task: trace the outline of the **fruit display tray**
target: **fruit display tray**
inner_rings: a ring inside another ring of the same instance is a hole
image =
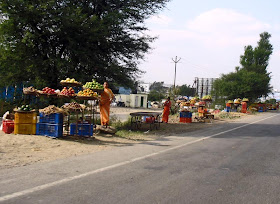
[[[26,95],[38,95],[37,91],[24,91],[22,92]]]
[[[59,83],[63,86],[67,86],[78,87],[82,86],[82,83],[75,83],[65,82],[61,82]]]
[[[76,98],[76,95],[72,96],[60,94],[56,95],[59,97],[57,98],[62,98],[71,99]]]
[[[84,91],[85,89],[89,89],[93,91],[99,93],[101,93],[105,90],[103,89],[95,89],[83,87]]]
[[[14,112],[23,113],[32,113],[37,111],[35,109],[28,111],[19,110],[15,108],[16,109],[13,109]]]
[[[77,96],[76,99],[83,100],[98,100],[98,97],[92,96]]]

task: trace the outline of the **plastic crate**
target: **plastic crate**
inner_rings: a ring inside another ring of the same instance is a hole
[[[2,123],[3,125],[3,129],[2,127],[3,132],[5,132],[7,134],[11,134],[14,130],[14,121],[8,120],[5,121],[5,119]]]
[[[192,117],[192,113],[190,112],[180,112],[180,118],[191,118]]]
[[[145,122],[148,123],[154,123],[155,121],[155,117],[146,117],[146,118]]]
[[[63,135],[63,124],[47,124],[47,136],[54,137],[59,138],[57,137],[62,137]]]
[[[71,123],[70,126],[70,135],[76,135],[76,134],[80,136],[92,136],[93,134],[93,124],[81,123],[77,124],[75,123]],[[78,129],[76,132],[77,127]]]
[[[15,123],[14,128],[14,134],[19,134],[34,135],[36,134],[36,123],[25,124],[19,123]]]
[[[14,122],[18,124],[36,124],[37,122],[37,113],[35,112],[16,112],[15,115],[15,120]]]
[[[37,123],[36,126],[36,135],[47,135],[47,125],[49,124],[43,123]]]
[[[40,117],[39,122],[42,123],[60,124],[64,123],[63,122],[63,114],[61,113],[55,113],[48,115],[46,115],[42,113],[39,114]]]
[[[180,122],[183,123],[192,123],[192,118],[182,118],[184,117],[180,118]]]

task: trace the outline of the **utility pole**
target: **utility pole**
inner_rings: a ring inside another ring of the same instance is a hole
[[[172,57],[172,59],[175,64],[175,69],[174,82],[174,89],[175,91],[175,87],[176,75],[176,67],[177,63],[182,59],[180,57],[178,60],[177,55],[174,60]]]

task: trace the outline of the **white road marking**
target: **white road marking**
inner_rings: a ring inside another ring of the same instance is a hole
[[[70,177],[53,182],[38,186],[18,192],[7,195],[0,197],[0,202],[9,200],[10,199],[26,195],[27,194],[33,193],[41,190],[55,186],[68,182],[81,178],[98,173],[111,169],[118,167],[135,162],[141,160],[173,150],[192,144],[211,138],[226,133],[254,124],[265,120],[274,117],[278,115],[279,114],[276,114],[269,117],[250,123],[233,128],[225,131],[214,134],[210,136],[205,137],[189,142],[176,146],[163,150],[150,154],[132,159],[102,168],[92,171],[88,172],[78,175]]]

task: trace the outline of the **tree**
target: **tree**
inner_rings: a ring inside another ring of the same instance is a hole
[[[164,82],[155,82],[157,81],[153,82],[153,84],[151,84],[150,89],[149,87],[150,92],[148,96],[148,100],[153,101],[159,101],[164,98],[165,98],[165,96],[167,92],[168,88],[166,87],[164,87]]]
[[[166,92],[167,88],[168,87],[164,87],[164,82],[156,82],[156,81],[152,83],[149,89],[150,91],[165,92]]]
[[[193,88],[189,85],[184,84],[184,85],[177,87],[179,88],[178,93],[179,95],[186,96],[194,96],[195,94],[195,89]]]
[[[270,93],[272,88],[270,85],[270,73],[267,72],[267,68],[269,61],[270,56],[272,53],[273,48],[269,41],[271,35],[266,32],[260,34],[260,41],[258,41],[258,46],[254,48],[250,45],[245,47],[244,55],[240,55],[240,61],[241,67],[236,67],[235,72],[224,75],[219,79],[214,82],[213,86],[215,91],[214,95],[229,99],[246,97],[253,101],[262,96],[266,96]]]
[[[141,0],[133,1],[111,0],[97,0],[93,1],[81,0],[59,0],[55,1],[51,0],[38,0],[34,1],[26,0],[2,0],[0,3],[0,12],[4,17],[0,25],[0,80],[3,85],[15,83],[19,81],[29,81],[35,84],[42,85],[47,84],[55,88],[60,80],[70,76],[82,82],[88,81],[94,78],[100,82],[105,81],[109,81],[117,83],[121,85],[133,85],[133,81],[143,72],[137,67],[140,60],[144,59],[144,55],[150,48],[150,43],[156,39],[143,33],[147,30],[144,24],[145,19],[146,19],[163,8],[169,0]]]
[[[268,86],[270,78],[266,75],[254,72],[249,72],[245,70],[239,70],[241,71],[234,72],[224,75],[220,78],[214,81],[214,85],[215,95],[220,96],[226,96],[228,100],[229,99],[240,98],[249,98],[250,100],[251,101],[256,99],[260,97],[265,93],[269,93],[270,87]]]
[[[245,47],[245,50],[244,55],[241,55],[240,60],[240,65],[241,63],[243,69],[250,71],[256,72],[262,74],[267,74],[267,69],[266,71],[269,61],[270,55],[272,54],[273,48],[269,41],[269,39],[271,36],[269,33],[265,32],[261,34],[260,35],[261,39],[260,40],[257,47],[253,49],[254,48],[250,45]]]

